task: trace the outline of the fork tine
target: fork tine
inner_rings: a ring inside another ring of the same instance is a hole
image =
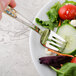
[[[50,44],[55,45],[53,46],[62,47],[56,43],[55,43],[51,41]]]
[[[59,49],[51,45],[50,46],[50,41],[47,41],[46,43],[46,47],[47,47],[54,50],[59,51]]]
[[[56,42],[57,43],[62,44],[64,44],[56,39],[52,38],[50,39]]]
[[[53,38],[53,36],[60,40],[64,42],[66,42],[63,38],[56,34],[55,32],[51,31],[51,32],[50,36],[51,34]]]

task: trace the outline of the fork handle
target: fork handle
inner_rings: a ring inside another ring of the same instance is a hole
[[[10,16],[23,24],[29,27],[35,31],[40,34],[42,33],[42,29],[41,31],[40,28],[39,28],[30,21],[23,16],[14,9],[9,6],[4,10],[4,13],[8,14]]]

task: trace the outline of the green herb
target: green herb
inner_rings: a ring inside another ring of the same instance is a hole
[[[65,24],[69,24],[70,20],[64,20],[62,23],[62,25]]]
[[[53,22],[59,21],[58,20],[58,11],[61,6],[60,2],[58,2],[53,6],[51,8],[47,13],[48,18]]]
[[[56,27],[57,27],[59,22],[59,20],[58,11],[61,6],[60,2],[56,2],[58,3],[55,3],[55,5],[53,5],[49,11],[48,10],[47,15],[49,19],[48,21],[44,21],[39,19],[40,18],[36,18],[36,22],[40,25],[46,28],[53,30],[55,26]]]
[[[43,21],[38,18],[36,18],[36,22],[40,25],[45,28],[47,28],[51,30],[52,30],[55,28],[53,27],[58,25],[58,23],[54,23],[49,20],[50,21]]]
[[[76,64],[74,63],[67,63],[63,65],[60,70],[58,70],[53,67],[51,67],[53,70],[57,72],[57,76],[76,76]]]

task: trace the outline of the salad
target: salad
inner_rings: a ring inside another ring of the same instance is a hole
[[[66,44],[65,44],[61,47],[63,48],[59,50],[59,52],[54,52],[53,50],[47,49],[46,48],[46,53],[50,55],[50,56],[43,57],[39,58],[40,64],[43,64],[48,66],[52,69],[57,72],[57,76],[76,76],[76,56],[75,58],[76,54],[76,2],[67,0],[65,0],[65,2],[61,4],[59,1],[53,5],[47,13],[46,13],[48,17],[48,20],[46,21],[41,20],[38,18],[36,18],[36,23],[40,25],[45,28],[52,30],[54,30],[56,27],[57,29],[56,33],[66,40]],[[51,54],[54,54],[55,53],[57,54],[55,56],[51,56]],[[72,55],[70,58],[69,55]],[[57,49],[57,46],[53,46],[56,47]],[[63,55],[66,54],[66,56]]]

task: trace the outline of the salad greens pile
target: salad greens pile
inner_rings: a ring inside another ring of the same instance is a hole
[[[76,64],[74,63],[67,63],[63,65],[60,69],[60,70],[55,69],[55,68],[50,66],[53,70],[57,72],[57,76],[76,76]]]
[[[44,64],[51,67],[53,70],[57,72],[57,76],[76,76],[76,57],[73,56],[76,56],[76,27],[75,29],[76,25],[76,2],[67,0],[65,0],[65,1],[62,5],[58,0],[58,2],[54,4],[46,14],[47,14],[48,20],[46,21],[41,20],[38,18],[36,18],[36,22],[43,27],[47,28],[51,30],[54,30],[55,27],[57,27],[57,31],[56,33],[61,36],[61,37],[65,39],[66,43],[66,45],[62,47],[62,49],[63,47],[62,52],[59,48],[60,52],[61,53],[57,53],[56,52],[57,56],[51,56],[43,57],[39,58],[40,62],[40,64]],[[62,53],[67,55],[66,56],[62,55]],[[68,58],[68,55],[71,55],[71,57],[69,56]],[[61,56],[58,56],[59,55]]]
[[[76,5],[76,2],[72,1],[65,0],[65,2],[62,4],[59,1],[53,5],[50,9],[46,14],[47,14],[49,20],[45,21],[39,19],[39,18],[36,18],[36,23],[42,26],[42,27],[50,29],[50,30],[54,30],[55,27],[58,27],[59,21],[60,19],[58,12],[61,7],[69,3],[70,4]],[[65,22],[68,22],[68,20],[66,21]],[[70,21],[70,20],[69,20]],[[64,22],[63,23],[64,23]]]

